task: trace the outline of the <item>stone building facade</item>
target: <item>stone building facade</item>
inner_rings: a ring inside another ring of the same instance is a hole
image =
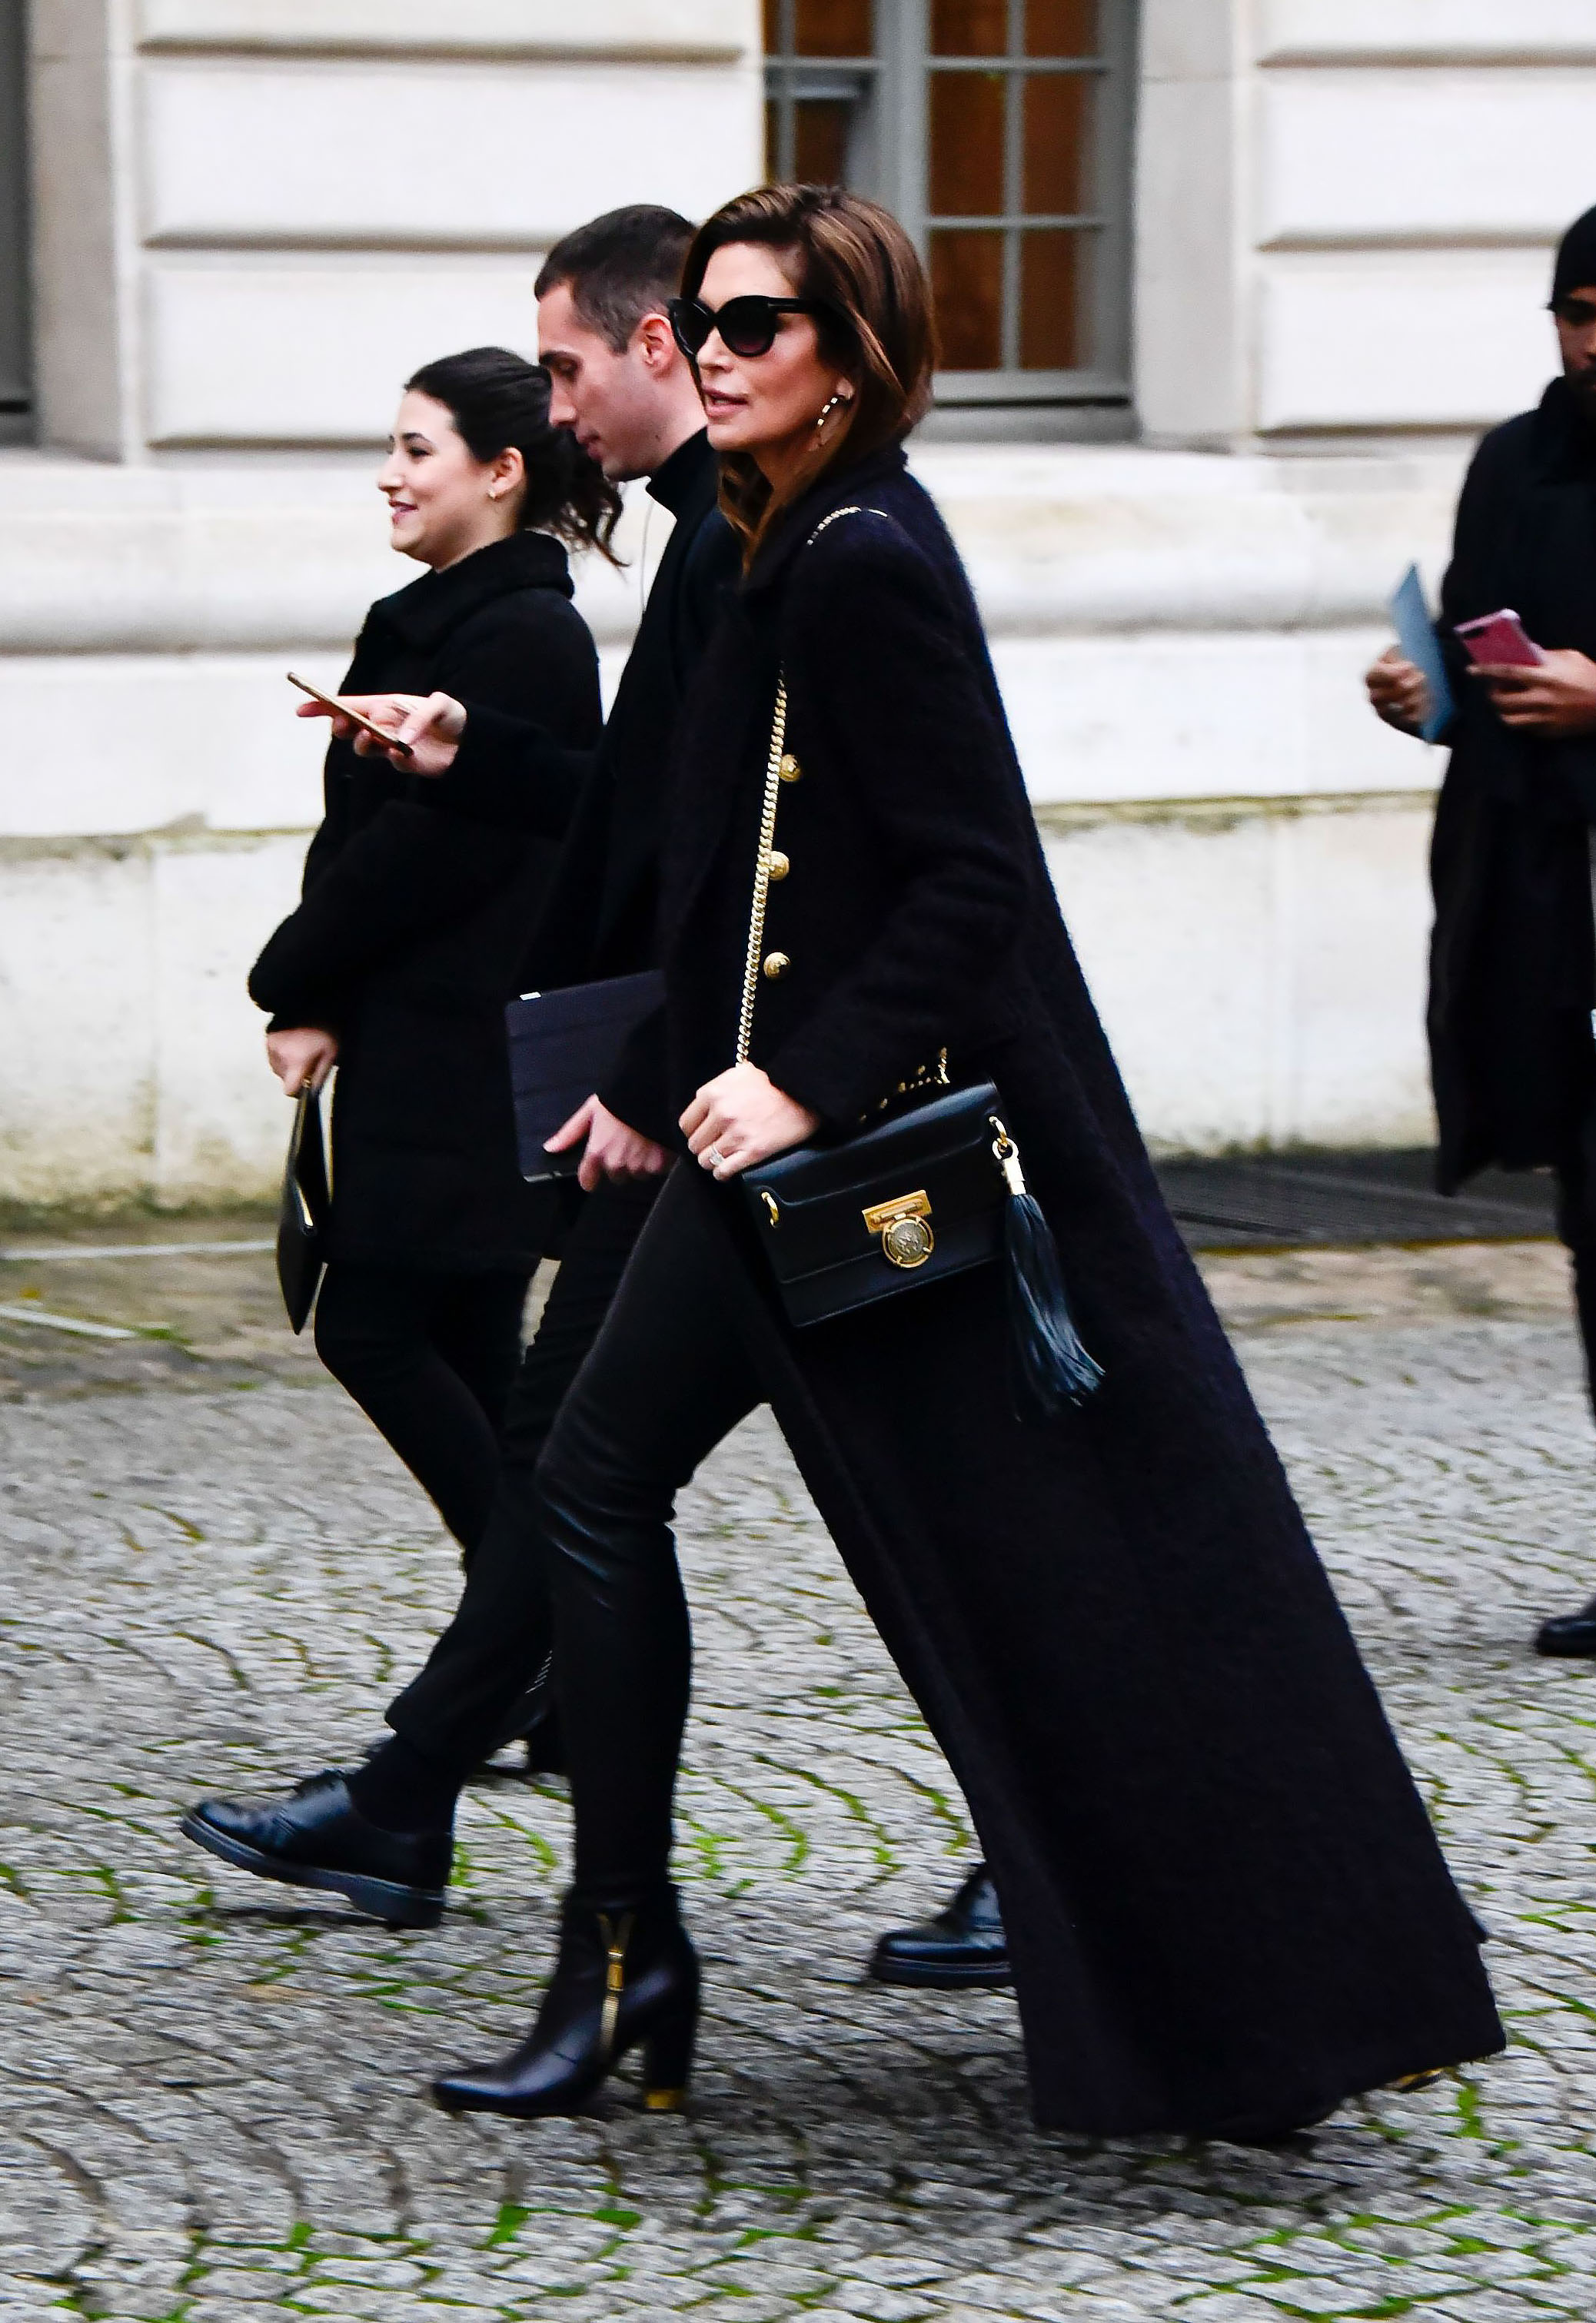
[[[489,339],[533,348],[532,277],[551,240],[600,208],[649,197],[699,215],[772,166],[842,171],[893,201],[924,242],[942,300],[948,363],[916,464],[946,509],[974,573],[1061,895],[1149,1134],[1164,1146],[1422,1141],[1429,1125],[1421,1034],[1426,824],[1438,762],[1367,716],[1357,674],[1385,635],[1383,601],[1412,556],[1436,580],[1462,462],[1479,429],[1536,398],[1555,358],[1544,301],[1555,235],[1596,193],[1596,14],[1590,1],[1300,0],[41,0],[0,3],[0,1198],[219,1199],[271,1185],[285,1125],[242,972],[292,893],[319,788],[315,734],[292,721],[284,667],[335,679],[366,602],[410,575],[388,553],[371,474],[400,380],[422,359]],[[633,511],[627,575],[583,574],[582,599],[613,667],[661,541]]]

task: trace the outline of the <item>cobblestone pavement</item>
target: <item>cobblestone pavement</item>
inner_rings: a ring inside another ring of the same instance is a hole
[[[360,1746],[452,1596],[452,1560],[425,1504],[355,1413],[269,1323],[270,1283],[256,1256],[8,1264],[0,1301],[163,1333],[105,1342],[0,1319],[0,1689],[5,1743],[0,1786],[0,2313],[239,2323],[272,2314],[381,2318],[1179,2318],[1180,2323],[1409,2315],[1506,2323],[1596,2313],[1596,1889],[1591,1865],[1596,1668],[1535,1662],[1525,1641],[1538,1611],[1578,1602],[1596,1575],[1596,1462],[1555,1251],[1487,1251],[1215,1260],[1210,1272],[1461,1878],[1487,1922],[1513,2047],[1489,2069],[1355,2108],[1288,2152],[1041,2136],[1028,2126],[1012,2001],[879,1991],[858,1973],[874,1932],[945,1890],[971,1852],[962,1812],[767,1425],[750,1423],[693,1488],[684,1526],[700,1648],[680,1867],[707,1966],[709,2014],[691,2110],[646,2117],[625,2089],[569,2124],[450,2123],[426,2100],[428,2070],[507,2042],[534,2008],[564,1867],[566,1814],[557,1790],[502,1779],[473,1789],[463,1816],[458,1900],[437,1933],[401,1935],[230,1873],[179,1840],[177,1812],[202,1791],[275,1786]]]

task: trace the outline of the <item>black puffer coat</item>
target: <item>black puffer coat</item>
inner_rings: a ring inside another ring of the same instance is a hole
[[[1449,649],[1459,707],[1435,826],[1431,866],[1435,904],[1428,1023],[1440,1137],[1439,1183],[1448,1193],[1481,1166],[1554,1164],[1568,1157],[1596,1100],[1590,1013],[1596,993],[1587,830],[1596,814],[1596,736],[1544,741],[1504,727],[1454,640]],[[1596,656],[1596,431],[1560,378],[1550,385],[1539,407],[1490,432],[1477,450],[1459,503],[1454,556],[1441,595],[1444,634],[1458,622],[1511,605],[1539,645]],[[1582,1231],[1596,1238],[1596,1217]]]
[[[251,995],[279,1025],[324,1024],[339,1034],[341,1058],[333,1113],[334,1259],[453,1270],[533,1265],[553,1228],[552,1190],[525,1185],[517,1168],[502,1011],[547,886],[557,840],[433,812],[415,795],[419,781],[335,740],[326,755],[326,817],[307,852],[302,903],[271,938],[250,976]],[[555,739],[578,748],[596,743],[601,724],[596,657],[589,629],[572,604],[566,554],[551,537],[522,532],[424,577],[371,607],[341,692],[443,691],[533,719]],[[573,803],[569,795],[546,802],[546,827],[557,832]]]
[[[784,666],[798,778],[782,787],[775,839],[791,868],[773,891],[765,947],[791,964],[757,986],[752,1054],[777,1083],[835,1124],[848,1124],[947,1043],[955,1079],[995,1079],[1032,1187],[1056,1231],[1084,1339],[1107,1373],[1092,1402],[1050,1427],[1021,1427],[1010,1407],[998,1271],[983,1269],[796,1333],[779,1318],[738,1190],[691,1170],[677,1190],[714,1215],[736,1253],[746,1336],[772,1404],[850,1571],[964,1788],[1002,1893],[1039,2119],[1090,2133],[1212,2129],[1240,2120],[1306,2118],[1393,2076],[1495,2051],[1502,2038],[1471,1923],[1208,1297],[1167,1212],[1058,912],[967,580],[934,506],[890,454],[818,486],[767,544],[699,673],[678,744],[679,787],[665,889],[668,1035],[677,1101],[732,1062],[773,694]],[[876,512],[819,522],[849,503]]]

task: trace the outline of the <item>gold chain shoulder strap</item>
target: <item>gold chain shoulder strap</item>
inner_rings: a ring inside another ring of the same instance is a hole
[[[784,672],[779,672],[766,768],[757,858],[752,895],[735,1062],[741,1063],[748,1059],[760,968],[770,882],[770,868],[785,747],[787,693]],[[829,526],[844,517],[867,512],[858,506],[846,506],[831,511],[812,532],[804,546],[812,545]]]

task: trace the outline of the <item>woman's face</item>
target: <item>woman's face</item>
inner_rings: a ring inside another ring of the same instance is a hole
[[[376,482],[390,510],[390,545],[398,551],[438,570],[514,529],[524,482],[520,453],[508,450],[490,464],[477,461],[459,434],[447,407],[418,390],[409,390],[400,403],[386,459]]]
[[[735,355],[713,332],[699,354],[698,369],[711,444],[717,452],[748,454],[775,484],[816,444],[816,424],[831,396],[852,391],[835,364],[823,359],[813,317],[791,312],[777,317],[775,340],[767,354],[752,357]],[[705,307],[716,311],[733,298],[754,292],[783,298],[798,295],[776,252],[762,245],[732,243],[712,252],[697,296]]]

